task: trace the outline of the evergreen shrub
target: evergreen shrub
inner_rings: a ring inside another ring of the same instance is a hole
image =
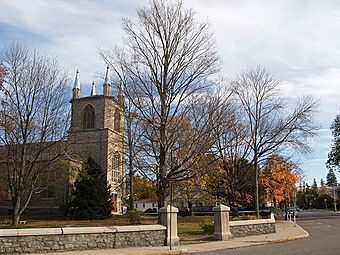
[[[95,162],[90,156],[84,168],[80,173],[74,185],[75,187],[72,193],[72,198],[70,203],[70,207],[72,210],[70,214],[71,218],[79,220],[89,220],[106,219],[111,217],[112,207],[112,199],[110,189],[110,185],[108,185],[106,177],[106,173],[101,169],[100,165]]]

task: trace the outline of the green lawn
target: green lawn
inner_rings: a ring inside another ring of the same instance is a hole
[[[40,215],[38,216],[32,216],[34,215],[27,216],[23,215],[20,220],[22,221],[26,221],[26,225],[20,225],[20,227],[30,228],[43,227],[77,227],[86,226],[90,227],[99,226],[115,226],[130,225],[129,218],[125,215],[116,215],[109,219],[101,220],[71,220],[63,218],[50,216],[46,218]],[[0,228],[10,228],[10,217],[0,216]],[[144,216],[142,224],[156,224],[158,218],[154,217]]]
[[[200,226],[201,222],[209,220],[213,220],[213,216],[193,216],[189,217],[178,217],[178,235],[181,241],[184,242],[195,242],[212,240],[213,236],[212,234],[206,233],[204,232]]]
[[[39,215],[36,216],[32,215],[25,215],[20,219],[27,222],[23,225],[19,225],[19,228],[36,228],[40,227],[44,228],[51,227],[82,227],[105,226],[115,226],[130,225],[129,218],[125,215],[118,215],[106,220],[82,220],[80,221],[64,219],[59,216],[54,217],[51,215],[47,216]],[[205,240],[209,240],[212,238],[212,234],[208,234],[203,231],[200,226],[201,221],[210,220],[214,218],[211,216],[189,216],[185,217],[178,217],[178,234],[181,240],[185,242],[192,242]],[[147,225],[153,224],[157,224],[157,216],[144,216],[142,220],[142,224]],[[10,223],[10,217],[6,216],[0,216],[0,228],[11,228]]]

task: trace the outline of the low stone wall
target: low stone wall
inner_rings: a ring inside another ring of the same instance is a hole
[[[237,221],[229,221],[230,231],[233,237],[240,237],[254,235],[266,234],[271,233],[275,233],[276,231],[275,224],[275,220],[273,217],[270,219],[255,220]]]
[[[140,225],[138,226],[126,226],[104,227],[55,228],[23,229],[4,229],[0,230],[0,254],[7,254],[30,253],[58,251],[71,251],[76,250],[99,249],[119,248],[137,246],[163,246],[166,238],[166,227],[159,225]]]

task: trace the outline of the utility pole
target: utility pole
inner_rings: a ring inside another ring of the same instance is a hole
[[[297,196],[297,192],[295,189],[293,192],[293,201],[294,211],[293,209],[294,215],[293,214],[294,217],[294,222],[296,225],[296,204]]]

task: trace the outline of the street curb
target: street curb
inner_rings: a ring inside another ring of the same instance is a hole
[[[295,227],[297,227],[305,233],[301,235],[292,236],[288,236],[287,238],[275,240],[276,241],[270,241],[267,243],[282,243],[295,240],[306,238],[310,236],[309,232],[308,232],[299,225],[297,224],[295,224]]]
[[[234,249],[244,247],[249,247],[263,245],[287,242],[300,239],[309,237],[310,235],[307,231],[297,224],[295,224],[295,227],[298,227],[304,234],[293,236],[288,236],[287,238],[275,240],[276,241],[262,241],[258,243],[248,243],[250,244],[246,246],[234,247],[230,247],[226,248],[226,247],[221,248],[217,248],[209,250],[210,251],[215,251],[227,249]],[[187,254],[196,253],[200,251],[188,249],[181,249],[179,250],[171,251],[167,251],[156,253],[152,253],[152,255],[160,255]]]
[[[145,255],[149,254],[152,255],[171,255],[184,254],[191,253],[186,249],[181,249],[177,250],[172,250],[160,252],[152,253],[145,253]]]
[[[301,225],[296,224],[296,227],[300,228],[304,233],[304,234],[297,236],[296,236],[289,238],[288,236],[288,240],[293,240],[305,238],[310,236],[309,232],[308,232],[300,226]]]

